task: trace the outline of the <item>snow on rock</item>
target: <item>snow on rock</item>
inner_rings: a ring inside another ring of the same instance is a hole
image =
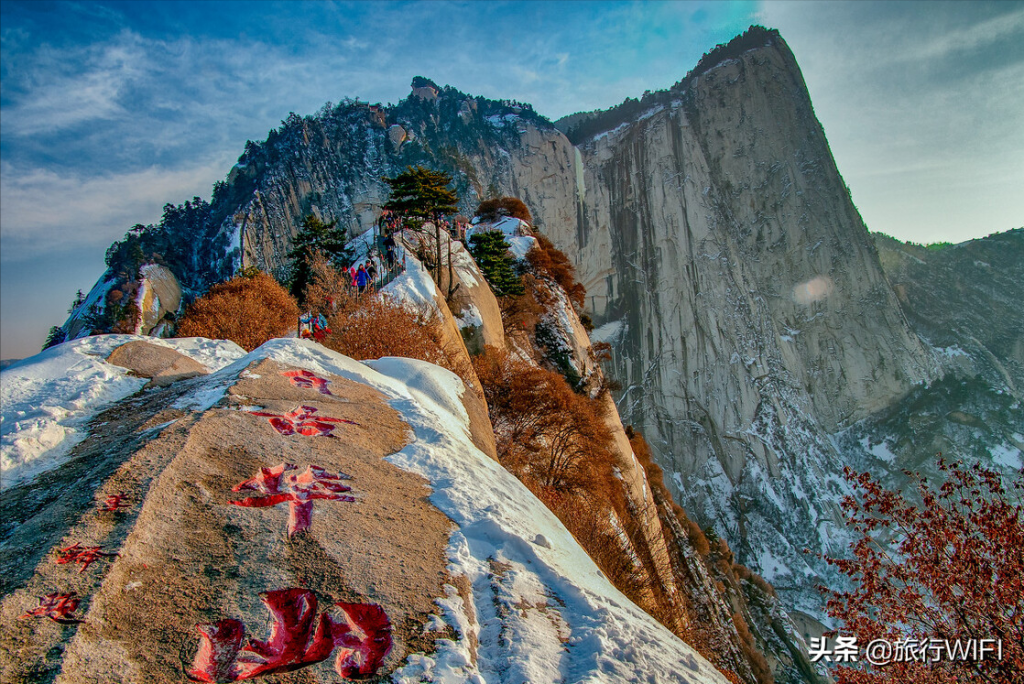
[[[479,311],[476,306],[471,303],[455,318],[460,329],[465,328],[479,327],[483,325],[483,319]]]
[[[410,443],[386,460],[427,479],[433,489],[429,500],[456,524],[448,545],[449,572],[470,581],[472,607],[453,589],[437,600],[438,614],[432,622],[442,631],[447,624],[458,639],[440,639],[434,654],[413,656],[391,677],[398,682],[446,682],[549,681],[604,682],[626,681],[725,682],[724,678],[698,654],[616,590],[555,516],[504,468],[474,446],[470,434],[470,420],[461,398],[466,386],[457,376],[439,367],[418,360],[387,358],[360,363],[308,341],[274,339],[207,379],[206,384],[235,378],[256,359],[266,358],[321,374],[332,374],[367,385],[381,392],[414,432]]]
[[[593,343],[607,342],[612,344],[616,343],[626,327],[625,321],[620,319],[606,323],[595,329],[590,333],[590,338]]]
[[[1006,468],[1016,470],[1020,470],[1024,465],[1024,452],[1018,447],[1008,444],[999,444],[989,448],[993,462]]]
[[[94,308],[101,310],[105,308],[107,295],[117,280],[108,272],[101,277],[85,297],[82,303],[72,311],[62,327],[65,331],[69,340],[82,337],[88,335],[90,331],[88,324],[89,315]]]
[[[191,338],[167,340],[131,335],[100,335],[73,340],[46,350],[7,369],[0,376],[0,395],[2,402],[0,448],[0,489],[6,489],[58,466],[69,456],[73,448],[87,436],[86,422],[107,406],[141,389],[148,381],[143,378],[131,377],[127,369],[109,364],[105,360],[115,348],[134,340],[140,340],[174,349],[215,371],[246,353],[233,342]]]
[[[418,310],[424,307],[437,308],[435,297],[436,287],[430,274],[418,260],[409,254],[406,261],[406,271],[383,288],[381,292],[387,296],[391,297],[414,310]]]
[[[537,243],[528,224],[518,218],[507,216],[493,222],[478,222],[473,224],[467,229],[466,236],[467,242],[474,233],[498,230],[503,233],[510,246],[510,250],[516,258],[523,259],[530,250]]]

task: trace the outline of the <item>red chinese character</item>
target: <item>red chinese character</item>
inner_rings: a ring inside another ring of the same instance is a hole
[[[247,489],[256,491],[267,496],[262,498],[250,497],[230,504],[247,507],[269,507],[285,502],[289,503],[288,533],[289,538],[306,530],[310,527],[313,500],[320,499],[350,502],[355,501],[354,497],[344,494],[352,489],[340,482],[351,478],[343,473],[331,474],[319,466],[311,465],[301,472],[291,463],[282,463],[271,468],[261,468],[256,476],[235,486],[232,491],[236,492]]]
[[[127,497],[122,491],[117,494],[106,497],[105,502],[101,505],[99,510],[103,512],[117,512],[127,507],[128,503],[123,500]]]
[[[116,553],[106,553],[101,551],[99,546],[89,547],[83,547],[77,542],[71,546],[65,548],[60,551],[56,560],[56,564],[79,563],[82,565],[77,574],[83,573],[90,565],[101,557],[114,557],[119,555]]]
[[[359,604],[337,603],[336,606],[342,609],[346,619],[344,624],[335,621],[333,626],[335,643],[339,648],[335,663],[335,669],[340,676],[347,679],[355,675],[365,676],[374,674],[392,648],[391,624],[384,610],[378,604]]]
[[[76,618],[72,615],[79,605],[80,601],[75,591],[65,594],[51,593],[39,598],[39,606],[21,615],[19,619],[25,619],[31,617],[46,617],[59,624],[73,624],[85,622],[84,620]]]
[[[374,674],[392,647],[391,625],[384,611],[375,604],[336,604],[343,612],[346,620],[337,623],[326,613],[318,614],[318,603],[314,594],[307,589],[293,588],[262,593],[260,598],[271,614],[273,621],[268,641],[249,640],[244,647],[245,627],[240,620],[228,619],[212,624],[196,625],[200,635],[200,646],[191,669],[185,673],[191,680],[210,683],[234,682],[271,674],[290,671],[328,659],[337,645],[341,647],[335,666],[339,674],[346,679],[355,674]]]
[[[328,395],[333,395],[327,386],[329,381],[316,375],[310,371],[306,370],[293,370],[282,372],[284,376],[290,378],[292,384],[304,388],[316,388],[321,394]]]
[[[344,423],[354,425],[359,425],[352,420],[324,417],[312,417],[319,409],[309,406],[301,406],[283,415],[260,412],[249,412],[253,415],[267,417],[275,430],[284,435],[292,435],[296,433],[306,436],[330,436],[335,427],[332,423]]]

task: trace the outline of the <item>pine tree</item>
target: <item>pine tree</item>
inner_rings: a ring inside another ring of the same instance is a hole
[[[41,349],[44,350],[62,343],[66,340],[66,333],[61,326],[51,326],[48,336]]]
[[[470,251],[492,289],[497,296],[517,296],[525,293],[521,278],[516,274],[513,265],[513,259],[508,252],[510,246],[501,231],[486,231],[480,233],[476,233],[470,237]]]
[[[318,252],[323,253],[333,265],[339,268],[348,268],[354,258],[349,247],[345,229],[337,227],[337,220],[325,223],[311,213],[305,217],[300,230],[293,240],[293,248],[287,255],[291,262],[291,274],[289,284],[291,294],[302,301],[306,287],[311,279],[311,266],[314,255]]]
[[[442,216],[454,214],[458,210],[457,205],[459,199],[456,193],[448,188],[452,178],[444,172],[430,170],[420,166],[414,167],[408,166],[406,171],[392,178],[382,178],[391,187],[391,196],[383,208],[394,212],[403,217],[406,225],[414,229],[418,229],[429,220],[433,220],[436,251],[436,265],[435,282],[441,287],[442,262],[440,228],[439,222]]]
[[[458,195],[447,187],[451,182],[451,177],[447,173],[431,170],[417,166],[416,168],[408,167],[406,171],[392,178],[382,179],[391,187],[391,195],[384,208],[395,212],[407,218],[424,221],[457,212]]]

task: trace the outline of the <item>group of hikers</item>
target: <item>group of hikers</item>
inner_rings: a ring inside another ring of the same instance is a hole
[[[368,264],[360,264],[357,269],[355,266],[350,267],[349,272],[351,279],[351,287],[356,288],[359,294],[363,294],[368,288],[374,289],[376,285],[377,271],[376,263],[374,259],[369,259]]]
[[[368,291],[373,292],[388,282],[398,266],[398,247],[394,235],[405,228],[401,214],[384,209],[378,219],[378,236],[375,246],[368,251],[367,257],[363,262],[348,268],[349,286],[361,295]],[[300,337],[322,341],[326,334],[330,334],[326,319],[320,314],[310,311],[299,318],[298,332]],[[468,223],[462,216],[451,222],[438,216],[435,221],[440,229],[448,233],[454,239],[463,241]],[[404,271],[404,257],[401,270]]]

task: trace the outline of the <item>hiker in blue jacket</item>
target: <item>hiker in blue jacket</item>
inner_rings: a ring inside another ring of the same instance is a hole
[[[360,294],[364,293],[369,280],[369,276],[364,265],[361,264],[356,274],[356,283]]]

